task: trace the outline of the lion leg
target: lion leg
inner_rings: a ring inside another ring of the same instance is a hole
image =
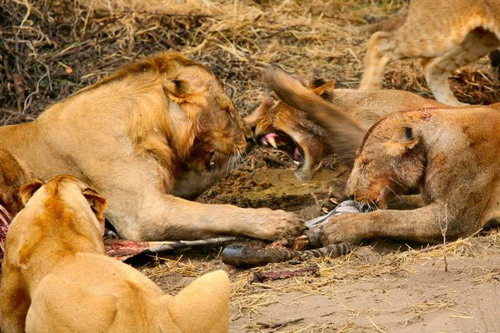
[[[495,35],[488,31],[476,29],[470,32],[461,43],[457,45],[441,56],[433,59],[424,59],[422,63],[427,83],[431,91],[434,95],[437,101],[453,106],[468,105],[458,101],[451,90],[448,79],[453,71],[463,66],[473,62],[489,53],[498,47],[499,42]]]
[[[365,72],[360,84],[360,89],[379,89],[382,83],[384,68],[389,61],[408,58],[426,58],[431,59],[442,55],[458,45],[463,41],[470,31],[467,26],[463,29],[455,30],[452,25],[448,25],[442,26],[438,29],[430,29],[428,27],[439,26],[439,20],[432,23],[432,18],[426,17],[426,14],[418,11],[410,11],[405,23],[397,30],[393,32],[378,32],[373,34],[370,39],[365,60]],[[422,22],[429,22],[422,27]]]
[[[381,89],[384,69],[388,62],[395,59],[395,57],[392,51],[394,48],[394,41],[391,39],[392,33],[380,31],[373,34],[369,40],[367,52],[365,59],[365,70],[360,84],[359,89]]]
[[[251,209],[222,204],[204,204],[190,201],[160,192],[141,198],[139,205],[137,201],[123,201],[121,209],[115,209],[113,198],[110,198],[110,219],[118,232],[121,236],[134,241],[146,241],[198,239],[220,235],[228,235],[245,236],[268,240],[299,234],[304,228],[303,224],[295,214],[279,210],[273,210],[266,208]],[[116,211],[120,211],[122,215],[112,215]],[[131,195],[130,197],[140,197]]]
[[[354,214],[348,214],[331,217],[324,225],[322,232],[321,240],[323,245],[345,242],[358,243],[365,239],[382,238],[389,238],[433,243],[442,242],[443,238],[443,232],[446,232],[446,237],[450,240],[473,233],[473,229],[477,225],[469,225],[466,229],[461,221],[473,219],[470,215],[462,218],[452,212],[447,205],[435,203],[415,210],[379,210],[368,213]]]

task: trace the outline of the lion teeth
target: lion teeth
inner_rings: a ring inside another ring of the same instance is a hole
[[[295,160],[293,160],[294,164],[299,165],[300,165],[300,162]]]
[[[277,144],[275,140],[275,137],[273,136],[269,136],[267,139],[270,145],[275,148],[278,148]]]

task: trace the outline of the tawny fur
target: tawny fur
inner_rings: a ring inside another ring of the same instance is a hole
[[[102,238],[106,200],[79,180],[69,176],[59,176],[46,183],[36,181],[23,187],[21,193],[26,206],[14,219],[7,237],[5,259],[3,264],[0,288],[0,322],[5,333],[24,332],[214,332],[227,332],[229,323],[229,282],[226,274],[221,271],[208,274],[196,280],[174,297],[165,295],[159,287],[135,269],[105,255]]]
[[[272,91],[282,99],[275,103],[267,98],[256,111],[245,119],[248,125],[255,126],[255,137],[274,131],[282,131],[291,137],[297,145],[301,146],[305,160],[299,167],[296,172],[297,177],[301,180],[311,179],[323,160],[333,153],[337,153],[339,161],[353,164],[356,150],[359,146],[366,131],[376,122],[386,115],[392,112],[425,108],[446,107],[441,103],[423,98],[415,94],[397,90],[374,90],[334,89],[333,85],[326,84],[312,90],[305,87],[299,82],[278,69],[268,68],[264,75],[264,81]],[[319,124],[323,124],[328,129],[326,133]]]
[[[456,98],[450,88],[448,78],[454,70],[470,63],[486,55],[500,46],[500,2],[496,0],[458,0],[454,1],[438,0],[411,0],[408,14],[402,25],[394,31],[381,31],[374,33],[370,39],[365,60],[365,72],[359,89],[377,89],[381,87],[385,64],[391,61],[406,58],[421,58],[427,83],[437,100],[448,105],[456,106],[462,104]]]
[[[51,106],[33,122],[0,128],[0,148],[9,152],[24,170],[36,178],[49,179],[59,174],[70,174],[98,189],[109,201],[108,218],[122,237],[133,240],[190,239],[222,234],[244,235],[264,239],[272,239],[300,232],[302,227],[298,218],[291,213],[266,209],[244,209],[229,205],[206,205],[178,198],[194,198],[222,177],[238,162],[246,144],[246,126],[215,76],[204,66],[173,52],[166,52],[128,65],[109,77]]]
[[[14,216],[23,206],[19,193],[21,185],[29,181],[31,178],[27,170],[22,168],[12,154],[5,150],[0,149],[0,205],[6,209],[11,216]]]
[[[442,234],[446,229],[446,239],[451,240],[472,235],[489,222],[500,220],[500,137],[497,132],[500,127],[500,103],[491,106],[471,107],[452,109],[425,109],[390,114],[370,128],[359,149],[346,189],[346,194],[363,205],[376,206],[381,210],[360,214],[347,214],[330,218],[322,230],[323,245],[340,242],[359,242],[364,239],[377,238],[391,238],[427,242],[440,242],[444,239]],[[426,206],[413,210],[396,210],[384,209],[392,197],[415,188],[419,189]]]

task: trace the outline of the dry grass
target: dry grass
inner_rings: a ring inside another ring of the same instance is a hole
[[[82,87],[95,82],[127,61],[165,49],[178,50],[209,65],[222,80],[242,113],[246,114],[259,102],[263,94],[260,78],[260,68],[267,63],[276,63],[305,77],[318,76],[335,79],[339,86],[356,87],[362,73],[362,61],[368,35],[359,32],[359,28],[369,20],[396,12],[406,3],[402,0],[341,0],[285,1],[189,0],[184,1],[162,0],[143,2],[132,0],[109,1],[103,0],[0,0],[0,107],[0,123],[13,123],[31,119],[48,105]],[[498,86],[484,61],[473,71],[469,69],[454,78],[453,83],[461,99],[472,103],[499,101]],[[412,60],[389,66],[385,79],[386,86],[410,90],[428,96],[429,92],[418,68]]]

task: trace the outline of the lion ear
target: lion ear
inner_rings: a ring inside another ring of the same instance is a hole
[[[276,103],[271,97],[267,96],[263,98],[263,100],[259,107],[250,114],[244,118],[244,122],[248,127],[252,127],[256,125],[257,123],[271,107],[273,107]]]
[[[392,137],[386,144],[387,149],[389,154],[393,156],[400,155],[404,154],[404,153],[409,151],[416,147],[420,143],[420,138],[415,132],[413,128],[408,126],[406,126],[397,129],[394,133]]]
[[[90,188],[87,188],[82,191],[82,193],[88,202],[92,210],[101,224],[104,225],[105,218],[104,217],[104,213],[107,207],[107,200],[103,197],[96,191],[95,190]]]
[[[328,81],[319,86],[314,87],[313,92],[318,95],[322,95],[326,90],[335,88],[335,82],[333,81]]]
[[[31,182],[24,185],[20,188],[20,195],[23,205],[25,205],[28,201],[38,189],[44,185],[45,183],[43,180],[37,179]]]
[[[163,85],[163,88],[167,96],[172,97],[175,99],[184,99],[190,94],[192,94],[192,89],[191,85],[188,81],[180,79],[176,79],[174,80],[170,80],[166,81]]]

